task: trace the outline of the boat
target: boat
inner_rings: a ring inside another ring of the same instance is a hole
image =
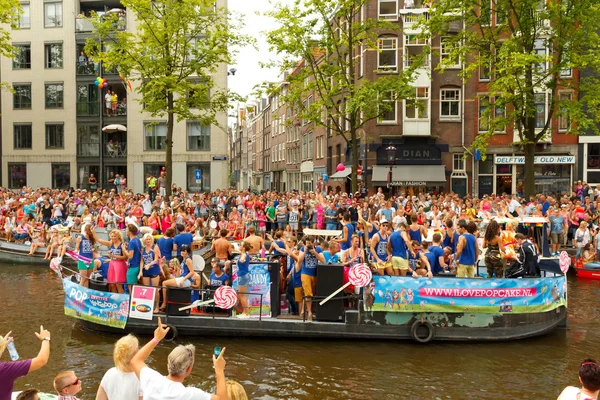
[[[30,250],[30,246],[26,244],[20,244],[12,242],[0,241],[0,261],[7,263],[23,263],[35,265],[42,265],[47,267],[50,261],[45,258],[46,247],[39,247],[33,255],[28,255]],[[67,263],[75,263],[65,257],[64,262]]]
[[[133,318],[133,310],[140,310],[140,301],[126,297],[112,306],[111,310],[120,309],[119,324],[107,323],[106,317],[91,317],[88,309],[71,309],[73,305],[80,306],[80,298],[90,297],[107,302],[116,295],[100,292],[88,293],[69,283],[65,290],[65,314],[79,319],[83,327],[92,331],[119,334],[151,335],[156,327],[158,317],[171,328],[168,341],[181,336],[214,336],[282,338],[292,339],[411,340],[422,343],[433,341],[503,341],[523,339],[546,334],[566,325],[567,309],[566,275],[544,270],[544,276],[537,278],[511,279],[473,279],[446,277],[420,278],[376,276],[360,293],[335,297],[321,307],[318,302],[343,284],[343,265],[319,264],[317,275],[327,277],[329,289],[321,290],[317,286],[317,293],[312,299],[315,306],[315,321],[308,322],[296,316],[285,315],[280,308],[279,283],[279,263],[270,261],[253,261],[250,266],[251,274],[255,265],[269,272],[255,280],[267,290],[252,290],[255,277],[250,277],[251,318],[234,318],[233,313],[210,306],[184,311],[191,302],[189,289],[168,289],[166,314],[146,314],[145,319]],[[210,299],[215,293],[209,288],[198,291],[202,299]],[[142,311],[149,311],[149,307],[142,306]]]

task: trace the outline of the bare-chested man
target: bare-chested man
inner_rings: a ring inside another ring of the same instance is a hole
[[[226,239],[228,233],[228,229],[221,229],[220,234],[221,237],[213,242],[211,247],[211,251],[214,251],[217,258],[223,262],[224,262],[230,259],[233,251],[233,247],[230,241]]]
[[[263,249],[265,249],[264,238],[255,235],[257,229],[253,226],[250,226],[247,231],[249,235],[244,241],[250,244],[252,248],[247,252],[252,255],[257,255]]]

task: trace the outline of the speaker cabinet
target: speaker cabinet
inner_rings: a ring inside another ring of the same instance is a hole
[[[344,269],[343,265],[337,264],[319,264],[317,267],[317,284],[315,296],[322,297],[326,297],[330,295],[338,289],[344,284]],[[344,299],[334,299],[330,300],[322,306],[318,305],[321,300],[316,301],[315,318],[317,321],[338,322],[343,322],[344,308]],[[341,297],[345,294],[341,292],[334,297]]]

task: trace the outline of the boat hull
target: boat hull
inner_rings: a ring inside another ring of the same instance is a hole
[[[13,242],[0,242],[0,261],[8,263],[23,263],[48,267],[49,263],[49,260],[44,259],[46,248],[38,248],[36,252],[32,255],[28,255],[30,249],[30,245],[11,243]],[[72,260],[65,258],[62,263],[64,264],[74,263]]]
[[[502,341],[523,339],[547,334],[566,323],[566,308],[562,306],[554,310],[546,312],[522,314],[440,313],[409,313],[365,312],[360,314],[356,311],[346,312],[347,322],[304,322],[300,320],[285,318],[272,318],[243,320],[230,317],[190,316],[161,316],[163,322],[175,328],[175,336],[224,336],[266,338],[307,339],[387,339],[398,340],[415,339],[413,330],[427,324],[434,329],[430,340],[445,341]],[[120,334],[133,333],[139,335],[152,335],[157,323],[157,316],[151,321],[129,319],[124,330],[80,320],[85,328],[96,331]],[[353,312],[355,318],[350,318]]]
[[[600,280],[600,269],[591,269],[579,268],[575,268],[576,274],[578,278],[597,280]]]

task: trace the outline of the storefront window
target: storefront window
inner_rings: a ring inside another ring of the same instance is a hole
[[[499,164],[497,165],[496,166],[496,173],[499,174],[512,174],[512,165],[508,164]]]
[[[20,188],[26,186],[27,176],[26,168],[26,164],[14,164],[8,163],[9,187],[12,188]]]
[[[493,192],[493,176],[479,176],[479,192],[478,194],[480,198],[484,195],[491,195]]]
[[[52,164],[52,188],[65,189],[70,187],[70,164]]]
[[[587,143],[588,149],[587,153],[588,155],[587,164],[587,168],[590,169],[600,169],[600,143],[589,143],[588,145]]]
[[[191,192],[210,192],[210,163],[196,163],[192,164],[187,164],[187,190]],[[201,171],[199,175],[200,179],[196,179],[197,177],[197,170]]]
[[[452,178],[451,182],[452,188],[452,192],[456,193],[457,194],[461,197],[465,197],[467,194],[467,179],[463,178]]]
[[[90,188],[88,181],[90,174],[94,174],[97,179],[99,176],[99,169],[98,165],[79,165],[78,170],[78,177],[77,175],[78,183],[78,188],[85,189],[89,190]]]
[[[535,181],[535,193],[555,194],[569,191],[571,180],[571,164],[543,164],[543,165],[534,165]],[[524,184],[524,165],[517,165],[517,186],[521,188]]]

